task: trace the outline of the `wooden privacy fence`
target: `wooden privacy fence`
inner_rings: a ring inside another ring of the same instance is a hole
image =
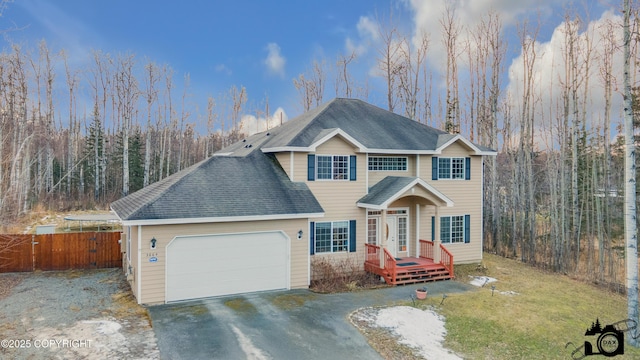
[[[27,272],[37,270],[54,270],[114,268],[122,266],[122,258],[119,241],[121,237],[121,232],[82,232],[80,233],[68,233],[33,235],[0,235],[0,272]]]

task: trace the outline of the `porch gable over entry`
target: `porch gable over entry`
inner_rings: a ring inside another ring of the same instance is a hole
[[[386,210],[392,203],[400,198],[407,196],[415,196],[424,199],[429,204],[437,207],[442,206],[451,207],[454,205],[453,201],[435,188],[418,177],[408,177],[388,176],[369,189],[369,193],[356,202],[358,207],[376,210]]]
[[[369,189],[369,193],[363,197],[357,202],[357,206],[371,210],[381,210],[381,223],[386,224],[387,210],[391,204],[400,198],[410,196],[419,198],[425,201],[425,205],[435,206],[435,222],[433,232],[435,234],[434,243],[437,249],[441,243],[438,235],[440,234],[439,223],[439,208],[442,206],[451,207],[454,205],[453,201],[435,188],[419,178],[415,177],[406,177],[388,176]],[[380,247],[386,249],[389,247],[386,237],[382,237]],[[436,263],[440,261],[439,251],[434,253],[434,260]],[[380,264],[384,264],[384,253],[380,251]]]

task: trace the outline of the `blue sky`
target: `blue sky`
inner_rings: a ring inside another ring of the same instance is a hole
[[[259,99],[267,92],[272,103],[277,106],[290,107],[296,105],[295,91],[291,81],[317,56],[327,55],[333,58],[344,46],[345,38],[357,34],[356,24],[361,15],[373,15],[377,5],[386,8],[390,5],[384,1],[245,1],[125,1],[121,0],[99,1],[73,0],[52,1],[38,0],[18,0],[9,5],[2,18],[3,28],[14,27],[18,29],[6,33],[5,38],[17,43],[35,47],[40,39],[45,39],[52,49],[64,49],[79,62],[88,57],[90,49],[99,49],[112,54],[131,52],[141,61],[149,59],[157,63],[171,65],[179,80],[184,73],[190,73],[193,93],[207,92],[214,95],[227,89],[233,84],[247,87],[250,98]],[[284,62],[281,69],[269,69],[265,64],[270,45],[275,43]]]
[[[397,24],[411,37],[420,29],[431,33],[431,44],[427,61],[433,74],[436,92],[442,80],[443,55],[439,31],[439,19],[446,0],[395,0],[253,1],[245,0],[223,1],[186,0],[181,2],[158,0],[150,1],[16,0],[9,4],[0,19],[0,28],[6,29],[2,43],[5,49],[11,41],[35,49],[39,41],[44,39],[53,51],[66,50],[71,63],[80,66],[89,62],[91,50],[99,50],[115,55],[129,52],[135,54],[138,62],[153,62],[173,68],[177,84],[187,72],[191,80],[190,92],[200,107],[206,106],[206,96],[217,96],[234,85],[246,87],[249,97],[249,107],[258,107],[268,94],[271,109],[281,107],[289,118],[302,111],[292,80],[309,68],[314,59],[325,59],[331,66],[339,53],[358,48],[359,56],[351,71],[360,80],[369,73],[369,101],[384,108],[385,91],[380,78],[373,76],[377,54],[374,24],[376,14],[385,16],[392,7]],[[457,13],[462,24],[471,25],[490,10],[498,12],[503,19],[509,44],[505,66],[508,70],[515,69],[519,53],[516,24],[526,18],[533,24],[541,23],[539,42],[543,45],[550,42],[562,22],[565,9],[573,4],[580,14],[596,22],[607,11],[619,6],[621,1],[598,0],[573,2],[566,0],[459,0]],[[329,82],[325,96],[325,102],[335,96]],[[333,81],[333,75],[329,72],[327,82]],[[60,83],[64,83],[63,74],[58,74]]]

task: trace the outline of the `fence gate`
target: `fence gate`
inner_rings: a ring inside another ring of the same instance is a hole
[[[39,235],[0,235],[0,272],[21,272],[39,270],[47,271],[52,270],[87,269],[122,267],[122,259],[119,241],[121,237],[121,232],[83,232],[78,233],[43,234]]]

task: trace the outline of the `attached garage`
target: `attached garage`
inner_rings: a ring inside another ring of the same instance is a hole
[[[176,237],[166,246],[166,302],[253,292],[290,288],[290,240],[283,231],[269,231],[265,232],[235,233],[209,235],[181,236]]]

